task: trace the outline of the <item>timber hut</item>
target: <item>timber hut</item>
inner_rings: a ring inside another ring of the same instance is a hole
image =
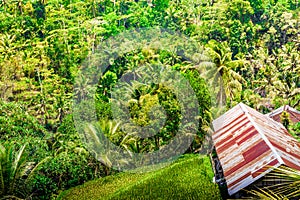
[[[223,179],[226,181],[228,193],[231,196],[240,197],[236,196],[241,190],[251,185],[260,185],[265,175],[272,171],[273,168],[277,168],[283,165],[299,170],[300,170],[300,144],[295,138],[291,136],[282,124],[242,103],[240,103],[218,118],[213,121],[214,132],[212,136],[216,153],[218,162],[214,161],[214,165],[218,164],[223,173],[220,173],[216,179]],[[220,174],[224,176],[220,178]]]

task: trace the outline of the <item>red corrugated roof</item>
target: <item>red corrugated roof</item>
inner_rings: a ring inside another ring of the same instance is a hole
[[[224,175],[227,183],[229,195],[231,195],[246,187],[272,170],[269,166],[277,167],[281,165],[285,165],[300,170],[300,143],[290,135],[284,127],[283,125],[249,107],[242,103],[240,103],[212,122],[215,131],[213,135],[213,139],[218,156],[223,169]]]
[[[278,122],[282,122],[281,121],[280,117],[283,111],[284,111],[288,112],[290,116],[290,120],[294,123],[296,123],[300,121],[300,112],[297,110],[287,105],[283,106],[275,110],[270,113],[266,114],[268,116],[274,120]]]

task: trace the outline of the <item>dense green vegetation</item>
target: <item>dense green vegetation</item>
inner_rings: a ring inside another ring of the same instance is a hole
[[[173,164],[167,167],[157,171],[139,174],[140,173],[124,173],[106,177],[98,180],[89,182],[83,185],[64,192],[59,196],[59,199],[221,199],[220,193],[217,184],[212,183],[213,173],[210,162],[209,157],[199,158],[201,157],[195,155],[193,156],[186,156],[180,159]]]
[[[110,90],[117,82],[121,75],[137,67],[162,65],[175,70],[188,80],[197,97],[199,110],[197,133],[192,136],[196,138],[185,153],[198,152],[207,133],[212,131],[209,125],[215,112],[211,106],[211,97],[207,85],[201,77],[201,67],[215,66],[217,70],[213,77],[215,82],[223,80],[223,88],[218,88],[218,99],[221,103],[225,95],[227,109],[242,101],[264,113],[285,104],[300,109],[300,67],[299,46],[300,42],[299,27],[300,20],[298,0],[248,0],[175,0],[150,0],[146,1],[130,0],[82,0],[24,0],[12,1],[0,0],[0,171],[0,196],[6,198],[21,198],[44,199],[56,198],[59,192],[98,178],[101,183],[103,177],[117,173],[117,170],[98,161],[82,141],[74,126],[72,100],[74,96],[85,98],[90,95],[94,88],[89,88],[89,81],[82,76],[81,71],[84,67],[84,61],[97,50],[97,46],[113,36],[128,30],[157,27],[182,33],[196,42],[199,47],[194,53],[198,61],[196,66],[182,54],[178,48],[171,51],[152,48],[148,46],[120,55],[115,52],[117,59],[106,61],[108,68],[102,75],[94,96],[99,126],[108,138],[128,152],[140,153],[153,152],[168,144],[176,134],[183,113],[174,93],[158,83],[146,87],[137,82],[127,89],[132,91],[128,103],[132,121],[141,126],[151,124],[152,120],[148,113],[153,105],[162,105],[166,114],[166,123],[154,137],[140,138],[132,132],[125,133],[113,119],[113,114],[110,108],[111,100]],[[106,179],[116,181],[115,192],[112,197],[135,197],[138,193],[142,195],[150,195],[149,184],[158,187],[168,185],[168,181],[162,182],[160,174],[172,174],[176,166],[151,174],[145,174],[139,179],[136,175],[124,175],[124,179],[129,176],[135,181],[125,186],[121,180],[118,184],[118,175]],[[293,125],[283,117],[284,124],[295,135],[299,133],[299,124]],[[191,171],[193,177],[203,177],[195,169],[184,166]],[[194,190],[189,195],[201,196],[210,195]],[[186,194],[183,189],[176,191],[176,198]],[[195,162],[201,162],[196,159],[188,162],[197,169]],[[182,178],[184,188],[189,186],[188,181]],[[186,177],[189,171],[182,170]],[[145,76],[145,70],[140,74]],[[80,87],[74,88],[75,84]]]

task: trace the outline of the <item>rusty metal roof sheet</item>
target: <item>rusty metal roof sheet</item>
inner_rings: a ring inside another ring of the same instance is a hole
[[[300,170],[300,143],[289,134],[283,125],[249,107],[242,103],[240,103],[212,122],[215,131],[212,137],[224,174],[227,184],[229,195],[231,195],[246,187],[272,170],[270,166],[278,167],[281,165],[285,165]]]
[[[288,105],[285,105],[267,114],[266,115],[278,122],[281,122],[280,117],[283,111],[285,111],[289,113],[291,121],[294,123],[296,123],[300,121],[300,111],[297,110],[293,108]]]

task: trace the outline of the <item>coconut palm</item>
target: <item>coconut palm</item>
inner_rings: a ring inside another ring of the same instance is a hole
[[[275,55],[277,59],[278,66],[277,66],[279,74],[277,83],[280,83],[275,87],[278,91],[278,95],[283,97],[284,98],[289,100],[289,102],[287,102],[293,106],[296,106],[299,102],[293,103],[299,99],[299,94],[300,96],[299,80],[300,82],[299,75],[300,71],[299,54],[294,44],[285,44],[282,49],[279,49],[277,54]]]
[[[3,7],[4,8],[4,12],[6,12],[6,9],[8,5],[6,4],[8,4],[6,0],[2,0],[0,3],[0,7]]]
[[[16,48],[14,42],[15,44],[16,39],[16,35],[4,34],[0,36],[0,51],[3,55],[3,58],[6,59],[10,58]]]
[[[266,200],[277,200],[279,199],[284,200],[288,200],[285,196],[276,194],[270,190],[266,189],[262,189],[256,188],[258,189],[249,191],[249,193],[259,198],[259,199]]]
[[[269,181],[274,182],[274,178],[276,180],[280,180],[280,183],[262,188],[254,190],[251,190],[250,193],[261,198],[262,199],[299,199],[300,197],[300,171],[284,166],[282,166],[279,168],[274,169],[272,173],[268,176],[267,177],[266,181]]]
[[[224,87],[225,88],[220,88],[220,93],[222,93],[222,89],[224,89],[226,96],[229,100],[230,105],[231,105],[235,98],[242,90],[242,84],[246,82],[245,81],[243,77],[238,73],[234,70],[236,69],[243,64],[242,60],[232,60],[232,53],[227,43],[226,42],[218,43],[217,41],[211,40],[208,45],[209,49],[210,56],[211,56],[215,65],[215,68],[213,77],[215,82],[217,83],[222,82]],[[221,94],[219,94],[219,96],[224,96]]]
[[[84,136],[86,140],[89,150],[95,155],[96,159],[100,161],[104,166],[105,173],[108,175],[113,164],[122,163],[122,161],[125,165],[129,164],[127,160],[123,159],[122,155],[117,151],[120,149],[115,147],[119,144],[113,145],[110,140],[115,141],[120,137],[117,135],[119,131],[118,131],[120,123],[114,121],[108,120],[103,120],[98,123],[92,124],[88,124],[85,128],[85,134]]]

